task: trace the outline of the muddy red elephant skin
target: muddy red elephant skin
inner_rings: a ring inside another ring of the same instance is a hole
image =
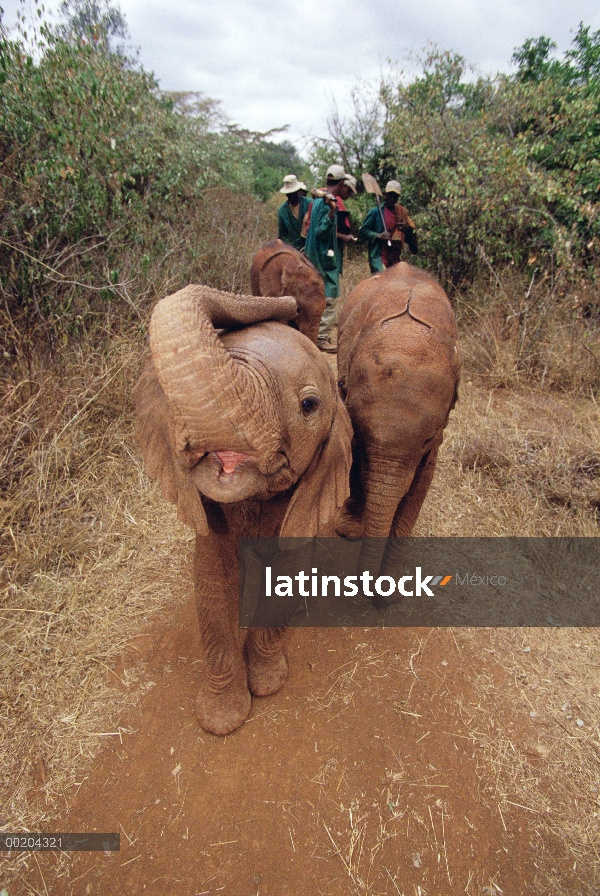
[[[194,580],[204,666],[196,705],[200,724],[209,732],[225,736],[244,722],[250,710],[251,695],[264,696],[276,692],[287,679],[283,629],[238,629],[238,537],[333,535],[333,518],[347,497],[351,450],[351,426],[332,374],[317,348],[298,332],[283,323],[296,314],[293,298],[259,298],[230,295],[200,286],[190,286],[156,304],[150,326],[151,356],[135,389],[138,443],[143,453],[147,474],[161,483],[163,496],[177,505],[179,517],[196,531]],[[217,328],[239,328],[219,335]]]
[[[353,462],[351,474],[351,495],[336,527],[338,533],[352,537],[408,536],[412,531],[433,476],[438,451],[449,414],[456,401],[460,367],[455,316],[445,292],[431,277],[411,265],[401,263],[360,283],[347,298],[339,320],[338,351],[338,379],[354,428]]]
[[[262,245],[256,252],[251,267],[251,285],[253,296],[276,296],[291,295],[296,299],[298,310],[296,319],[290,323],[316,344],[320,320],[326,305],[323,280],[314,267],[303,254],[278,239]]]

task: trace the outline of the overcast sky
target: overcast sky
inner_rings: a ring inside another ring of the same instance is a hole
[[[231,0],[225,4],[210,0],[121,0],[120,5],[128,23],[134,47],[139,47],[141,64],[155,73],[163,89],[199,91],[222,102],[224,112],[240,126],[263,132],[288,123],[288,133],[276,139],[292,139],[301,149],[305,136],[324,135],[333,97],[342,111],[347,107],[350,90],[357,79],[376,80],[391,60],[409,73],[416,68],[406,57],[419,53],[430,43],[462,54],[481,74],[509,70],[512,51],[529,37],[550,36],[563,52],[569,45],[580,21],[596,30],[600,30],[600,3],[596,0],[411,0]],[[13,22],[19,0],[0,0],[5,11],[4,24]]]

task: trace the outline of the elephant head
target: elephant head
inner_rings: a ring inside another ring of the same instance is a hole
[[[293,295],[296,299],[298,310],[296,319],[293,323],[301,333],[307,336],[311,341],[316,343],[318,335],[320,320],[326,306],[323,280],[312,264],[303,256],[297,253],[300,257],[285,267],[282,273],[282,291],[288,295]]]
[[[296,485],[280,535],[312,535],[327,516],[331,517],[346,487],[351,427],[337,394],[334,378],[318,350],[300,334],[279,322],[295,317],[296,305],[293,297],[261,298],[230,295],[202,286],[190,286],[156,304],[150,327],[151,358],[136,388],[137,438],[145,458],[148,475],[160,481],[164,496],[178,505],[179,517],[203,535],[209,531],[200,495],[218,503],[234,503],[250,498],[265,500]]]

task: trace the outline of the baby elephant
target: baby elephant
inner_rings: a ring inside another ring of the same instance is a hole
[[[255,254],[251,268],[251,285],[253,296],[277,296],[290,295],[295,297],[298,309],[296,318],[289,323],[313,342],[317,341],[320,320],[326,305],[323,280],[317,271],[304,255],[281,240],[277,239],[262,245]]]
[[[216,735],[227,735],[243,723],[251,709],[251,694],[262,696],[277,692],[287,679],[287,664],[283,649],[283,628],[238,629],[238,537],[313,536],[332,529],[332,520],[345,501],[351,457],[351,430],[348,415],[338,395],[335,380],[318,349],[298,332],[283,323],[297,314],[294,298],[260,298],[230,295],[201,286],[190,286],[158,302],[150,323],[151,356],[135,389],[137,436],[148,475],[161,483],[163,496],[177,505],[179,518],[196,530],[194,579],[203,661],[203,675],[197,701],[199,724]]]
[[[338,350],[338,373],[340,390],[345,399],[354,430],[353,459],[349,499],[336,527],[338,534],[353,537],[410,536],[433,477],[438,451],[449,415],[456,402],[460,367],[455,316],[445,292],[429,275],[405,263],[401,263],[360,283],[347,299],[339,319]]]

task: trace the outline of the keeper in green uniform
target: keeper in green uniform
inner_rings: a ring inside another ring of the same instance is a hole
[[[310,219],[305,248],[306,255],[322,276],[327,304],[320,323],[317,345],[323,351],[335,353],[337,349],[332,343],[330,338],[335,320],[342,258],[340,246],[354,238],[350,235],[339,231],[338,222],[342,214],[346,214],[344,202],[356,191],[352,183],[345,180],[348,176],[341,165],[331,165],[327,172],[327,190],[319,190],[320,195],[315,198],[311,206]]]
[[[300,251],[304,249],[305,239],[301,234],[302,224],[310,202],[302,192],[305,185],[298,181],[295,175],[286,175],[283,180],[283,186],[279,191],[287,196],[287,201],[280,206],[278,213],[278,238]]]
[[[379,272],[400,262],[403,245],[407,245],[411,254],[418,255],[418,243],[414,225],[405,207],[399,203],[401,187],[397,180],[391,180],[386,184],[383,204],[380,211],[378,207],[373,207],[367,215],[359,231],[361,238],[367,242],[371,274]]]

